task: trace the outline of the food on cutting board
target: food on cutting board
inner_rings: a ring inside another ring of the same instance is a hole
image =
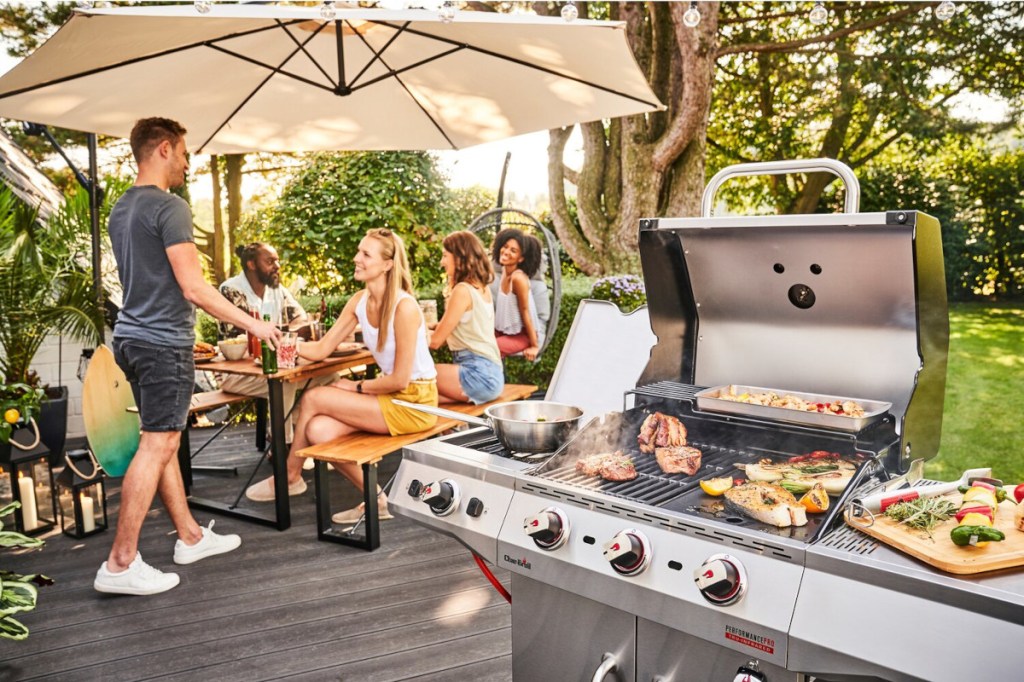
[[[931,537],[931,532],[936,525],[952,517],[957,507],[956,503],[940,497],[927,497],[903,501],[887,506],[883,513],[887,517],[912,528],[924,531]]]
[[[737,392],[736,386],[732,385],[718,394],[719,399],[749,404],[790,409],[801,411],[823,413],[857,418],[865,416],[865,411],[861,405],[855,401],[834,399],[827,402],[817,402],[809,401],[791,394],[780,395],[772,391],[759,393]]]
[[[970,486],[960,486],[963,496],[960,508],[956,515],[958,525],[951,529],[950,535],[952,542],[958,546],[968,546],[983,547],[992,542],[1005,540],[1005,533],[993,527],[999,504],[1007,496],[1003,486],[975,480]]]
[[[655,448],[655,458],[662,471],[667,474],[684,474],[690,477],[700,469],[702,457],[702,451],[694,447],[683,445],[672,446]]]
[[[733,487],[735,481],[730,477],[718,477],[700,481],[700,486],[703,491],[709,495],[716,497],[720,496]]]
[[[728,489],[724,494],[725,508],[745,515],[758,521],[779,527],[800,526],[807,525],[806,508],[799,504],[793,494],[778,484],[764,481],[749,481],[745,484]]]
[[[815,451],[808,454],[792,457],[780,463],[767,458],[752,464],[737,464],[736,467],[743,469],[751,481],[764,481],[776,483],[793,493],[799,494],[811,490],[815,484],[820,483],[829,495],[840,495],[852,479],[857,467],[855,462],[844,458],[838,453],[823,451]]]
[[[576,471],[588,476],[599,476],[604,479],[615,482],[620,482],[632,480],[638,476],[632,459],[621,451],[616,451],[612,453],[601,453],[580,458],[575,465]]]
[[[1017,485],[1014,489],[1013,494],[1014,500],[1019,504],[1024,502],[1024,483]]]
[[[654,412],[647,416],[641,426],[638,436],[639,449],[643,453],[654,453],[657,447],[672,447],[686,445],[687,429],[677,418],[658,412]]]
[[[1014,525],[1017,530],[1024,532],[1024,503],[1018,503],[1014,515]]]

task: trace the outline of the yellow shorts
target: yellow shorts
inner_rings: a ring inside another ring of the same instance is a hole
[[[436,416],[417,411],[394,404],[391,399],[397,399],[413,403],[434,406],[438,406],[438,393],[436,380],[417,380],[411,382],[404,390],[393,393],[378,395],[379,404],[385,421],[392,436],[414,433],[433,427],[437,420]]]

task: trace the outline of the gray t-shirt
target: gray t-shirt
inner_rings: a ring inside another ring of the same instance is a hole
[[[136,339],[161,345],[182,347],[194,344],[195,307],[183,297],[165,250],[175,244],[194,241],[191,211],[184,199],[150,185],[130,187],[118,201],[110,213],[108,228],[123,290],[123,302],[114,331],[114,337]]]

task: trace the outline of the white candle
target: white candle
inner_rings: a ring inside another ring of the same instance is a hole
[[[83,518],[83,532],[92,532],[95,528],[94,503],[92,498],[86,495],[81,495],[81,502]]]
[[[35,496],[34,482],[32,478],[27,476],[21,476],[18,481],[22,507],[22,515],[25,530],[31,530],[36,528],[38,524],[36,503]]]

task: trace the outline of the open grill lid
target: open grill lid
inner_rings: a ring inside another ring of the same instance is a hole
[[[658,339],[638,385],[665,380],[700,386],[738,384],[891,402],[901,443],[899,468],[904,471],[912,458],[933,458],[939,450],[948,343],[948,316],[939,224],[935,218],[916,211],[857,213],[858,188],[850,170],[839,162],[824,160],[741,165],[721,171],[705,190],[705,217],[644,219],[640,221],[639,244],[652,328]],[[720,182],[735,175],[812,171],[834,171],[848,182],[846,214],[750,217],[709,217],[711,200]]]

